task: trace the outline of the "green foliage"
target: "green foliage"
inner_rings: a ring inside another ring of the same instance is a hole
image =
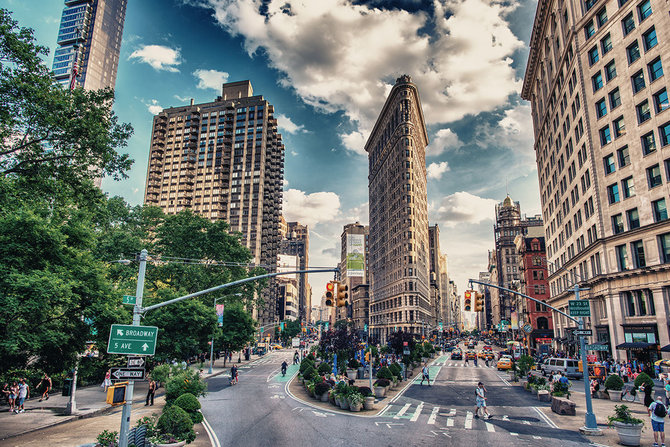
[[[653,390],[654,384],[653,380],[651,378],[648,374],[644,373],[641,373],[635,378],[634,385],[637,389],[638,388],[642,385],[644,385],[645,389],[649,389]]]
[[[171,373],[171,364],[163,364],[155,367],[151,372],[150,376],[154,381],[162,383],[166,383]]]
[[[184,393],[177,398],[173,404],[183,409],[189,413],[194,412],[200,409],[201,405],[196,396],[190,393]]]
[[[348,364],[348,368],[351,369],[356,369],[360,367],[361,365],[359,361],[357,359],[353,358],[349,360]]]
[[[177,398],[184,394],[189,393],[197,397],[205,395],[207,386],[202,380],[197,371],[191,369],[187,369],[169,378],[165,386],[166,405],[172,405]]]
[[[534,359],[531,356],[527,355],[522,355],[516,363],[517,363],[518,367],[518,369],[521,375],[525,375],[530,371],[532,367],[535,363]]]
[[[300,320],[284,320],[284,328],[281,332],[281,339],[284,343],[288,343],[292,338],[300,334],[301,329]]]
[[[404,342],[408,343],[407,348],[411,351],[415,349],[416,343],[415,339],[413,334],[399,330],[399,331],[392,333],[390,337],[388,343],[392,351],[397,355],[401,355],[405,349]]]
[[[169,435],[179,440],[185,440],[189,443],[195,439],[195,433],[193,429],[193,422],[187,413],[182,409],[176,406],[171,406],[164,409],[163,413],[158,420],[157,424],[157,428],[161,435]]]
[[[399,378],[401,377],[402,369],[402,368],[398,363],[394,363],[389,366],[389,370],[391,371],[393,375]]]
[[[370,388],[366,387],[359,387],[359,391],[364,397],[368,397],[373,395],[373,394]]]
[[[118,446],[118,432],[105,430],[99,434],[96,438],[96,447],[114,447]]]
[[[619,422],[629,424],[643,424],[643,421],[641,419],[635,418],[632,415],[629,408],[625,405],[615,405],[615,411],[614,415],[608,416],[608,424],[612,425],[613,422]]]
[[[318,368],[318,373],[323,375],[332,372],[332,366],[326,362],[324,362],[320,364]]]
[[[569,397],[569,384],[565,384],[557,381],[553,383],[552,395],[559,397],[567,394]]]
[[[385,387],[390,386],[390,382],[388,379],[382,378],[378,378],[374,383],[373,385],[376,386],[381,387]]]
[[[146,438],[150,438],[158,435],[158,431],[156,426],[158,418],[158,415],[155,413],[150,416],[145,416],[141,418],[136,422],[136,427],[146,426]]]
[[[304,373],[304,371],[309,367],[313,367],[314,365],[314,363],[311,359],[307,358],[306,358],[301,361],[299,368],[300,373]]]
[[[612,390],[619,391],[623,389],[624,384],[623,380],[619,376],[615,374],[611,374],[606,380],[604,384],[606,390]]]
[[[330,385],[326,382],[320,382],[315,385],[314,392],[315,395],[320,396],[324,393],[329,391],[330,389]]]
[[[379,379],[386,379],[390,381],[392,381],[394,377],[394,375],[388,367],[382,367],[377,371],[376,376]]]
[[[254,336],[256,328],[256,322],[247,311],[246,312],[240,303],[225,306],[223,317],[223,325],[215,341],[216,345],[221,347],[225,351],[238,351],[254,341]]]
[[[303,378],[306,380],[312,380],[315,375],[319,376],[318,375],[318,373],[314,367],[310,365],[310,366],[307,367],[303,373]]]

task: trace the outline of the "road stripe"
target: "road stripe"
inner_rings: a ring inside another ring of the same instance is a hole
[[[406,411],[410,408],[411,404],[409,403],[407,403],[394,417],[394,419],[398,419],[405,414]]]
[[[539,436],[533,436],[533,439],[540,440],[538,439],[543,439]]]
[[[454,419],[452,418],[448,418],[447,421],[447,427],[453,427],[454,425]]]
[[[466,416],[464,428],[467,429],[472,429],[473,415],[473,413],[469,411],[468,411]]]
[[[422,401],[418,406],[410,420],[412,422],[416,422],[418,419],[422,411],[424,403]]]
[[[509,421],[509,419],[508,415],[503,415],[502,420],[503,421]]]
[[[439,409],[439,407],[434,407],[430,416],[427,423],[430,424],[435,424],[435,422]]]
[[[454,408],[450,409],[449,417],[450,416],[455,416],[456,414],[456,409],[452,409]]]
[[[491,423],[487,422],[485,422],[486,427],[488,432],[495,432],[495,428],[494,427]]]
[[[510,432],[509,434],[512,436],[518,436],[518,433]]]
[[[206,419],[203,414],[203,421],[202,419],[203,426],[204,426],[211,443],[212,447],[221,447],[221,445],[217,436],[212,428]]]
[[[559,428],[554,422],[537,407],[533,407],[533,408],[538,414],[550,427],[555,428]]]

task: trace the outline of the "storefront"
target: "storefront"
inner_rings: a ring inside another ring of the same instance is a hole
[[[540,354],[548,354],[551,349],[551,344],[553,340],[554,335],[552,330],[540,329],[534,329],[530,334],[530,338],[532,342],[531,348]]]
[[[592,345],[597,345],[600,349],[597,353],[598,359],[601,361],[606,360],[612,357],[612,353],[610,343],[610,334],[608,325],[595,325],[595,343]]]
[[[624,343],[617,345],[616,349],[621,350],[625,350],[627,354],[627,360],[636,360],[640,362],[653,362],[659,359],[658,333],[656,324],[622,324],[624,335]]]

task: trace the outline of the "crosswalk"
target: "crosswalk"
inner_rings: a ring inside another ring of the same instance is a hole
[[[447,408],[439,406],[432,406],[424,402],[407,403],[391,403],[379,417],[392,419],[399,422],[403,421],[411,423],[426,424],[434,427],[438,430],[458,429],[467,430],[479,430],[491,433],[506,433],[512,436],[527,435],[533,439],[543,439],[535,434],[538,427],[550,428],[538,418],[528,416],[518,417],[506,415],[494,415],[492,419],[475,418],[473,411],[465,409]]]
[[[484,361],[479,361],[476,366],[473,361],[466,363],[461,362],[457,361],[445,361],[443,362],[437,362],[432,364],[432,366],[452,367],[479,368],[496,368],[496,363],[492,361],[489,361],[489,365],[487,367]]]

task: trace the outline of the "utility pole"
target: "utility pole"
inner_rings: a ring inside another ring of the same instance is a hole
[[[133,311],[133,315],[132,326],[139,326],[142,309],[142,303],[146,266],[146,262],[148,254],[148,250],[144,249],[140,252],[139,265],[139,269],[136,290],[136,302]],[[130,379],[126,389],[126,401],[123,407],[119,438],[119,447],[128,447],[128,436],[132,407],[132,403],[134,388],[134,380]]]

